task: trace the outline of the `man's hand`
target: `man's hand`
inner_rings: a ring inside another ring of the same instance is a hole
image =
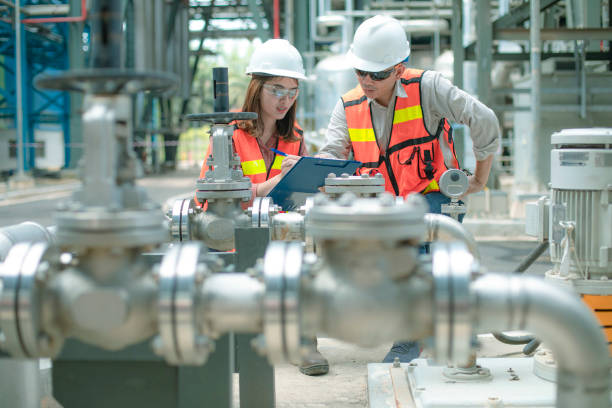
[[[468,177],[468,188],[466,192],[460,199],[463,200],[470,194],[480,191],[484,188],[487,182],[491,168],[493,160],[493,154],[483,160],[475,162],[477,163],[475,168],[474,175]]]
[[[461,198],[462,199],[466,197],[467,195],[481,191],[485,186],[487,181],[483,182],[480,180],[474,175],[471,176],[468,176],[468,188],[466,192]]]
[[[289,155],[287,155],[283,160],[281,166],[281,176],[284,177],[284,176],[295,164],[300,158],[299,156]]]

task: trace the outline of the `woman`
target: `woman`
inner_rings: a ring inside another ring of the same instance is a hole
[[[238,121],[233,136],[234,149],[240,158],[243,173],[252,180],[252,198],[259,196],[266,196],[297,161],[300,157],[308,154],[302,135],[302,130],[298,127],[295,119],[297,106],[298,80],[305,78],[301,55],[288,41],[280,39],[271,39],[257,47],[252,56],[246,71],[252,77],[247,89],[246,95],[242,108],[242,112],[254,112],[258,114],[257,120]],[[208,167],[205,160],[201,169],[200,178],[204,178]],[[286,154],[285,157],[270,150],[275,149]],[[210,147],[206,157],[210,155]]]
[[[233,136],[233,146],[240,158],[243,174],[249,177],[252,183],[252,198],[259,196],[266,196],[280,180],[293,166],[300,157],[308,154],[303,138],[303,133],[296,123],[297,97],[299,91],[298,80],[305,79],[302,59],[298,51],[288,41],[280,39],[271,39],[260,45],[254,52],[246,71],[252,77],[247,89],[246,95],[241,111],[246,112],[255,112],[259,115],[255,121],[238,121]],[[329,367],[327,359],[318,352],[316,338],[303,340],[311,345],[300,366],[300,371],[307,375],[319,375],[328,373]],[[204,178],[208,167],[205,160],[199,178]],[[272,149],[283,152],[286,156],[275,153]],[[206,156],[210,157],[210,145]]]

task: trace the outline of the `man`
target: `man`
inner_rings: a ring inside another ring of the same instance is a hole
[[[456,87],[439,73],[405,68],[411,48],[400,22],[391,17],[379,15],[364,21],[358,28],[347,56],[355,70],[359,85],[344,95],[334,108],[326,134],[326,144],[319,152],[319,156],[346,159],[352,150],[355,159],[364,164],[357,172],[371,174],[382,173],[385,179],[385,189],[399,197],[414,192],[423,194],[430,206],[430,213],[441,213],[441,205],[451,201],[439,191],[438,181],[447,168],[458,168],[449,121],[469,126],[476,162],[474,174],[468,177],[469,185],[466,195],[482,190],[488,179],[494,155],[498,147],[500,136],[499,124],[494,113],[475,98]],[[421,353],[416,342],[395,343],[383,362],[392,362],[396,356],[403,362],[408,362]]]

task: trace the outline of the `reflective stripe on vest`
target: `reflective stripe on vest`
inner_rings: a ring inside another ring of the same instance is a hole
[[[358,174],[369,174],[382,173],[385,179],[385,189],[396,195],[404,196],[412,192],[426,193],[433,191],[439,191],[438,180],[446,168],[442,151],[440,147],[439,137],[443,134],[453,155],[453,162],[458,167],[454,152],[451,128],[444,119],[440,122],[436,134],[430,134],[425,127],[421,105],[420,82],[423,72],[419,70],[407,69],[400,80],[408,97],[396,97],[392,129],[385,155],[381,154],[372,125],[370,106],[360,86],[346,93],[342,98],[345,110],[349,135],[355,159],[363,163],[363,167],[358,170]]]
[[[233,134],[233,141],[236,152],[240,157],[243,174],[249,177],[253,183],[261,183],[279,174],[284,156],[276,155],[270,169],[267,169],[256,138],[252,136],[242,129],[236,128]],[[300,139],[294,142],[288,142],[278,138],[276,149],[291,155],[299,155],[300,148],[302,140],[301,133],[301,129],[295,127],[294,134]]]
[[[244,174],[246,176],[262,173],[266,174],[266,168],[264,160],[260,159],[261,160],[245,161],[241,162],[241,166]]]

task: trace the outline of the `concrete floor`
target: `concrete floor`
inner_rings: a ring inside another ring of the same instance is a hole
[[[380,362],[390,347],[389,343],[373,349],[365,349],[324,337],[319,339],[319,350],[330,360],[330,371],[326,376],[310,377],[302,375],[295,366],[283,365],[276,367],[276,407],[314,408],[331,407],[340,408],[367,407],[367,362]],[[57,202],[66,199],[79,184],[65,180],[61,183],[44,183],[34,190],[5,192],[0,191],[0,227],[14,224],[25,221],[34,221],[48,226],[53,224],[52,214]],[[511,272],[530,251],[538,244],[523,235],[505,236],[501,239],[489,240],[491,235],[477,236],[482,257],[482,263],[489,271],[500,272]],[[171,197],[189,196],[194,189],[198,170],[154,176],[139,180],[138,184],[146,189],[153,201],[161,203],[170,202]],[[481,356],[502,355],[520,355],[521,347],[502,345],[489,336],[481,336]],[[550,266],[546,252],[527,271],[531,274],[542,275]],[[60,406],[52,399],[46,396],[43,406],[51,408]],[[239,407],[237,377],[235,374],[234,406]],[[486,229],[487,221],[477,220],[481,232],[484,224]],[[488,229],[499,229],[499,225],[492,221]]]

